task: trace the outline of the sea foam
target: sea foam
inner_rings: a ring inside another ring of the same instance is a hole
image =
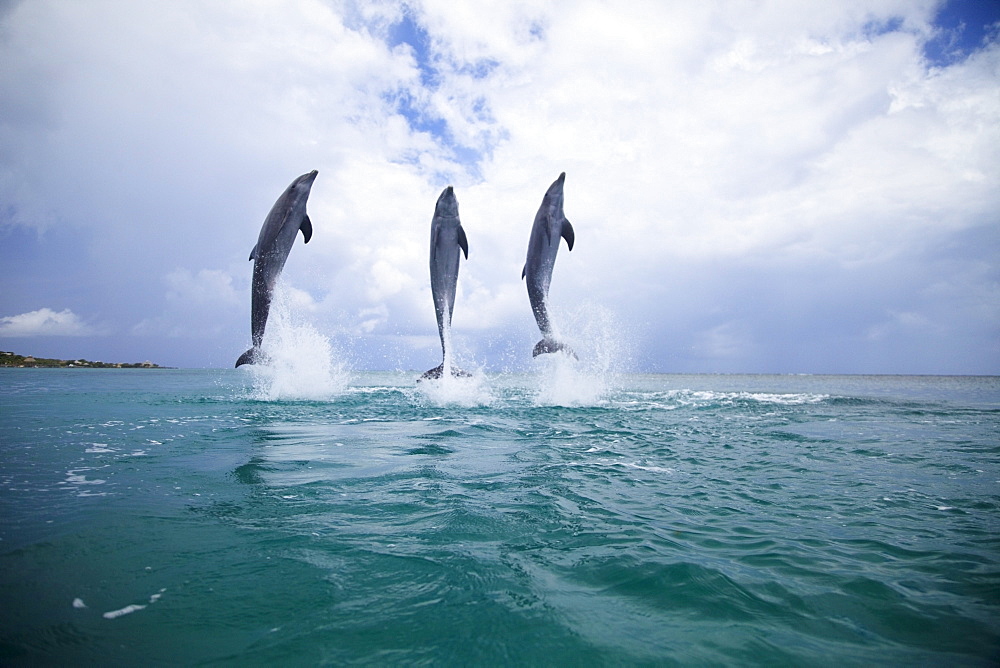
[[[433,404],[442,405],[454,404],[468,407],[490,405],[493,401],[492,391],[484,374],[480,370],[475,370],[472,375],[463,377],[459,376],[444,375],[436,379],[421,379],[417,384],[416,390],[419,396]]]

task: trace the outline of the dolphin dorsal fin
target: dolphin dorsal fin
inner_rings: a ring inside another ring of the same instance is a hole
[[[257,245],[255,245],[251,251],[249,256],[249,260],[252,261],[255,259],[257,249]]]
[[[458,241],[459,246],[463,250],[466,260],[468,259],[468,244],[466,235],[463,228],[460,224],[457,229]]]
[[[302,232],[304,239],[304,243],[308,243],[310,241],[312,234],[312,226],[310,218],[305,214],[299,228]]]
[[[568,245],[568,249],[572,251],[575,239],[575,233],[571,223],[564,218],[561,229],[561,235],[566,241]]]

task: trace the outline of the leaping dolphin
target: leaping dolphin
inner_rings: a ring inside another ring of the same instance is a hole
[[[532,356],[564,350],[576,357],[575,353],[565,344],[555,339],[547,309],[548,291],[561,236],[565,239],[569,250],[573,249],[575,234],[571,223],[566,219],[563,210],[565,171],[550,186],[535,217],[530,236],[526,260],[521,278],[526,280],[527,289],[534,316],[543,338],[534,347]]]
[[[453,376],[469,376],[470,374],[451,365],[451,323],[457,284],[461,251],[468,260],[468,244],[466,235],[459,218],[458,205],[452,186],[447,186],[438,198],[431,224],[430,263],[431,286],[442,349],[442,364],[424,373],[419,379],[437,379],[448,373]]]
[[[295,179],[275,202],[262,226],[257,243],[250,254],[249,259],[254,261],[252,284],[252,308],[251,315],[252,347],[240,356],[235,365],[254,364],[264,360],[260,348],[267,320],[274,287],[288,256],[298,231],[302,231],[304,243],[308,243],[312,235],[312,224],[306,212],[306,206],[311,187],[319,171],[314,170]]]

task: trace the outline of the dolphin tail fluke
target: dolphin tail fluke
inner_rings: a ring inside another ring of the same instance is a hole
[[[260,348],[256,347],[252,347],[241,355],[236,362],[235,367],[247,364],[256,364],[261,358]]]
[[[579,359],[575,352],[567,345],[554,340],[545,338],[538,342],[535,346],[532,353],[534,358],[542,354],[554,353],[561,351],[569,355],[575,359]]]
[[[418,382],[425,380],[432,380],[439,379],[444,375],[443,364],[427,371],[418,378]],[[451,376],[455,378],[465,378],[472,377],[472,374],[454,366],[451,367]]]
[[[439,379],[443,372],[443,364],[429,370],[424,373],[418,378],[418,382],[424,380]]]

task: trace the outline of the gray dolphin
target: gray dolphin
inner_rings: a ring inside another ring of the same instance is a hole
[[[431,224],[430,263],[431,286],[442,349],[442,364],[424,373],[419,379],[436,379],[445,374],[445,366],[448,365],[452,376],[469,376],[470,374],[451,365],[451,323],[456,291],[460,259],[460,250],[468,260],[468,244],[466,235],[459,218],[458,205],[452,186],[447,186],[438,198]]]
[[[555,340],[547,308],[548,291],[561,236],[565,239],[569,250],[573,249],[575,234],[572,226],[565,216],[563,210],[565,171],[548,188],[533,223],[522,278],[526,280],[527,291],[534,315],[543,338],[534,347],[532,356],[564,350],[575,356],[574,352],[566,345]]]
[[[263,356],[260,349],[267,320],[274,287],[288,256],[298,231],[302,231],[304,242],[308,243],[312,235],[312,224],[306,212],[306,206],[311,187],[319,171],[314,170],[295,179],[275,202],[262,226],[257,243],[248,257],[253,261],[251,326],[253,347],[241,355],[234,366],[263,362]]]

